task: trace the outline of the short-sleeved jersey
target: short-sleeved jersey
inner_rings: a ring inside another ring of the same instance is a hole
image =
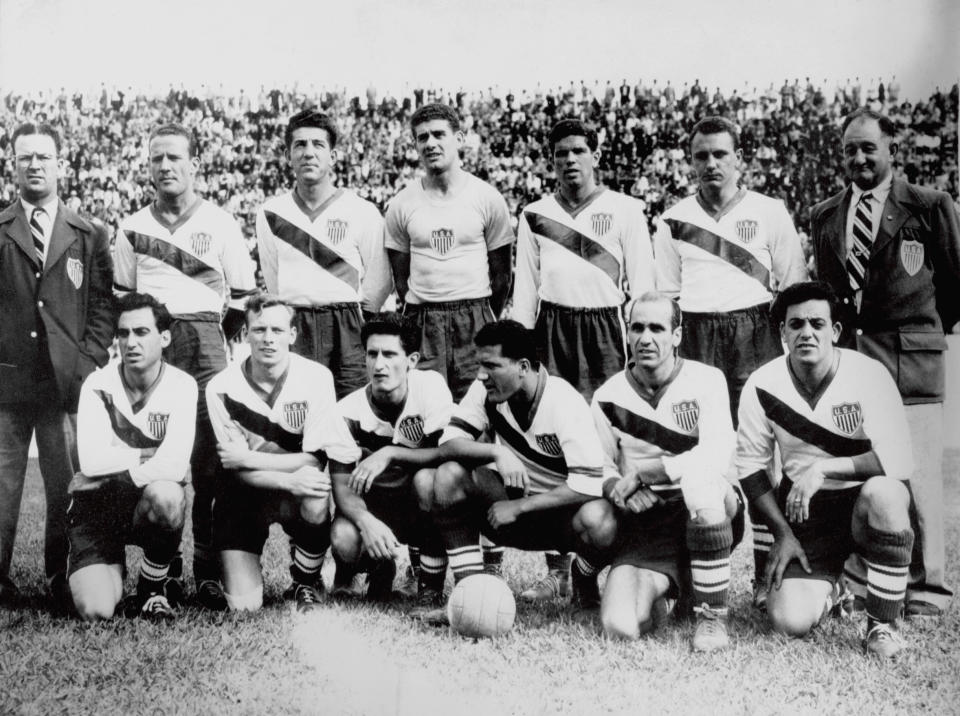
[[[691,475],[701,479],[723,480],[733,454],[735,439],[730,413],[727,386],[722,371],[690,359],[678,359],[678,366],[670,380],[649,400],[642,393],[629,367],[611,378],[594,393],[592,404],[593,417],[607,460],[606,466],[623,475],[628,474],[631,464],[645,458],[660,458],[671,483],[651,486],[654,491],[678,490],[680,478]]]
[[[666,211],[658,221],[654,242],[657,289],[678,300],[681,308],[689,312],[727,312],[771,302],[774,293],[794,283],[806,280],[808,276],[799,237],[783,202],[752,191],[742,190],[742,197],[717,220],[704,211],[695,195],[685,198]]]
[[[80,470],[88,479],[128,470],[133,483],[141,487],[158,480],[185,482],[194,440],[198,389],[195,380],[188,374],[166,363],[162,364],[160,377],[142,398],[132,403],[124,384],[119,363],[110,363],[88,375],[81,388],[77,417],[77,441]]]
[[[397,445],[409,448],[427,447],[425,437],[439,433],[446,428],[454,407],[453,399],[444,379],[439,373],[429,370],[413,370],[408,373],[408,387],[405,403],[394,425],[375,414],[370,404],[369,385],[344,397],[338,404],[341,413],[364,458],[387,445]],[[409,470],[402,466],[391,466],[385,474],[377,478],[376,484],[385,487],[400,485],[410,478]]]
[[[551,194],[525,207],[519,223],[516,274],[511,317],[530,328],[534,327],[540,299],[571,308],[598,308],[624,305],[627,295],[637,296],[654,288],[653,252],[642,204],[635,199],[608,189],[602,189],[585,205],[572,214]]]
[[[207,312],[222,313],[232,299],[234,308],[242,308],[243,299],[256,290],[254,266],[236,220],[227,212],[206,200],[200,198],[173,226],[165,222],[151,205],[124,219],[120,224],[115,243],[115,282],[117,290],[146,292],[157,298],[174,315]]]
[[[565,483],[576,492],[592,496],[601,496],[603,481],[603,452],[598,436],[592,426],[590,410],[584,398],[563,379],[549,375],[540,367],[537,395],[531,409],[528,428],[521,427],[507,402],[492,404],[487,401],[486,389],[479,380],[475,381],[454,411],[449,424],[441,438],[441,443],[456,438],[477,439],[485,433],[492,434],[495,441],[515,454],[526,468],[530,481],[530,493],[535,494],[546,492]]]
[[[410,278],[406,301],[412,303],[429,303],[483,298],[491,295],[489,275],[488,253],[513,242],[514,237],[506,204],[503,198],[492,186],[469,173],[463,185],[453,196],[443,199],[428,195],[420,181],[411,182],[391,200],[386,213],[386,248],[410,254]]]
[[[235,362],[212,378],[206,389],[207,407],[218,443],[244,442],[251,450],[274,453],[308,453],[316,455],[324,468],[327,458],[346,464],[355,462],[360,454],[337,410],[332,374],[321,364],[291,353],[287,370],[270,395],[264,398],[254,386],[249,371],[251,358]]]
[[[763,475],[772,456],[775,444],[780,448],[784,476],[795,481],[813,462],[834,457],[852,457],[872,451],[876,454],[886,475],[903,481],[909,478],[913,468],[910,434],[900,397],[892,378],[881,363],[854,351],[837,348],[841,356],[835,375],[812,407],[797,389],[786,356],[772,360],[753,373],[746,383],[741,398],[735,463],[738,477],[748,497],[765,492],[770,486],[756,481],[768,479],[775,483],[773,476]],[[828,478],[821,489],[841,489],[857,483]]]
[[[292,305],[319,306],[334,303],[360,303],[363,310],[378,312],[392,289],[392,277],[384,246],[383,221],[376,207],[350,190],[339,189],[315,211],[310,211],[293,191],[268,199],[257,213],[256,228],[261,266],[267,289]]]

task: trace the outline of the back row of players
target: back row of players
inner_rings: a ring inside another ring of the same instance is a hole
[[[774,295],[807,277],[798,236],[782,203],[739,188],[737,128],[722,118],[708,118],[691,130],[691,158],[699,179],[699,193],[678,203],[661,218],[652,248],[639,202],[596,185],[594,171],[599,157],[596,134],[577,120],[561,120],[549,135],[558,182],[558,192],[527,207],[520,220],[512,316],[533,331],[535,349],[525,370],[535,376],[538,359],[550,374],[562,376],[588,400],[607,379],[621,372],[626,362],[620,306],[657,287],[683,311],[684,331],[671,320],[683,356],[719,366],[727,380],[729,414],[735,418],[741,389],[754,369],[783,351],[768,309]],[[330,367],[337,397],[345,397],[367,381],[361,337],[362,313],[374,314],[394,287],[406,318],[416,324],[419,367],[439,371],[455,400],[467,399],[479,369],[476,335],[503,310],[510,290],[513,236],[505,202],[493,188],[460,168],[458,153],[462,139],[456,114],[444,105],[427,105],[410,122],[426,175],[403,190],[389,205],[384,228],[376,208],[334,183],[337,129],[325,115],[307,110],[290,119],[284,139],[296,182],[293,192],[268,200],[258,216],[257,235],[265,281],[272,294],[291,307],[294,350]],[[191,372],[204,390],[211,377],[227,365],[219,323],[227,295],[236,307],[254,289],[253,270],[233,218],[195,195],[196,148],[189,130],[169,125],[152,133],[148,153],[158,201],[123,222],[116,238],[115,288],[153,295],[173,313],[167,359]],[[220,468],[253,470],[221,445],[219,461],[206,401],[200,396],[191,466],[194,486],[194,574],[201,603],[222,605],[212,512]],[[464,475],[442,469],[417,504],[446,507],[467,492]],[[683,431],[695,435],[702,408],[698,399],[677,405],[672,420]],[[765,554],[781,555],[777,529],[757,541],[757,576],[766,574]],[[324,545],[307,540],[295,554],[302,574],[318,566]],[[845,129],[875,129],[879,139],[890,141],[877,117],[864,112],[848,119]],[[546,589],[558,592],[566,571],[562,554],[554,554]],[[455,573],[477,565],[472,543],[451,562]],[[590,550],[580,544],[573,577],[591,574]],[[441,556],[425,553],[420,574],[443,574]],[[556,453],[555,436],[543,435],[538,454]],[[504,509],[490,510],[490,525],[516,516]],[[657,390],[644,398],[649,405],[659,406]],[[625,506],[632,493],[618,497]],[[517,478],[503,478],[515,488]]]

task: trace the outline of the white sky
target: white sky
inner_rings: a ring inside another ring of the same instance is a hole
[[[324,0],[0,0],[0,90],[50,87],[93,88],[101,83],[164,88],[171,82],[197,88],[201,83],[253,88],[261,84],[344,85],[357,90],[372,81],[380,87],[400,88],[405,81],[453,89],[459,86],[532,88],[538,80],[551,87],[572,80],[670,79],[676,83],[697,78],[708,87],[741,88],[744,82],[760,86],[790,78],[837,79],[899,76],[905,97],[920,97],[937,85],[948,88],[960,74],[960,2],[953,0],[578,0]]]

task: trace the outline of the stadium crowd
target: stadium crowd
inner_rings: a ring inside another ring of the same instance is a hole
[[[900,171],[906,180],[957,195],[957,85],[913,102],[902,96],[896,77],[885,82],[878,78],[864,87],[859,78],[830,89],[807,78],[761,89],[748,86],[726,93],[694,83],[677,88],[668,82],[571,83],[566,87],[517,92],[494,88],[472,93],[410,87],[396,96],[369,87],[362,96],[349,97],[346,91],[318,91],[312,88],[261,89],[255,96],[206,86],[195,92],[172,87],[165,96],[151,96],[132,90],[102,88],[96,94],[68,93],[5,94],[0,115],[0,148],[4,153],[0,183],[0,206],[16,199],[12,153],[7,151],[11,132],[20,122],[44,119],[60,127],[65,136],[66,180],[62,193],[70,207],[98,218],[115,230],[121,218],[150,203],[153,190],[145,160],[149,128],[173,120],[195,129],[200,141],[202,165],[197,178],[198,193],[219,203],[241,221],[252,248],[255,213],[264,200],[290,186],[289,170],[282,158],[282,135],[287,116],[306,106],[317,106],[333,116],[343,132],[337,167],[340,180],[382,208],[421,169],[407,125],[413,110],[427,102],[444,101],[459,108],[465,132],[464,168],[498,187],[515,219],[522,207],[555,188],[556,178],[543,147],[551,125],[563,117],[578,117],[596,125],[604,149],[598,178],[604,184],[642,200],[650,222],[693,189],[692,169],[685,154],[689,129],[702,116],[720,114],[741,126],[745,186],[784,200],[798,227],[807,227],[810,206],[844,186],[837,164],[841,117],[859,105],[886,111],[899,130]]]

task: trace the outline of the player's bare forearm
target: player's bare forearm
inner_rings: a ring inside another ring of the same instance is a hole
[[[237,470],[230,473],[240,482],[250,487],[266,490],[285,490],[284,480],[288,477],[288,473],[269,470]]]
[[[512,281],[512,245],[507,245],[488,253],[488,262],[491,291],[490,304],[495,316],[499,318],[506,304]]]
[[[752,504],[760,515],[761,519],[767,526],[775,537],[779,537],[786,534],[792,535],[792,530],[783,513],[777,504],[772,489],[762,495],[753,499]]]
[[[365,500],[350,487],[350,473],[339,470],[334,470],[331,476],[334,501],[338,511],[357,525],[369,514]]]
[[[293,472],[303,467],[319,467],[319,463],[315,456],[308,453],[272,453],[252,451],[244,461],[243,469],[254,471]]]
[[[491,462],[495,462],[497,458],[497,446],[491,443],[484,443],[465,438],[456,438],[440,445],[436,450],[435,457],[431,464],[440,464],[444,462],[453,461],[457,462],[468,468],[477,467]]]
[[[408,289],[410,272],[410,254],[391,249],[387,249],[388,258],[393,276],[396,291],[400,303],[404,303]]]
[[[520,509],[521,513],[535,512],[584,503],[591,500],[598,499],[597,497],[577,492],[572,489],[566,484],[562,484],[546,492],[521,498],[518,502],[522,503]]]
[[[667,473],[662,459],[658,457],[656,458],[646,458],[638,460],[635,465],[635,471],[641,482],[645,485],[669,484],[671,480]]]

